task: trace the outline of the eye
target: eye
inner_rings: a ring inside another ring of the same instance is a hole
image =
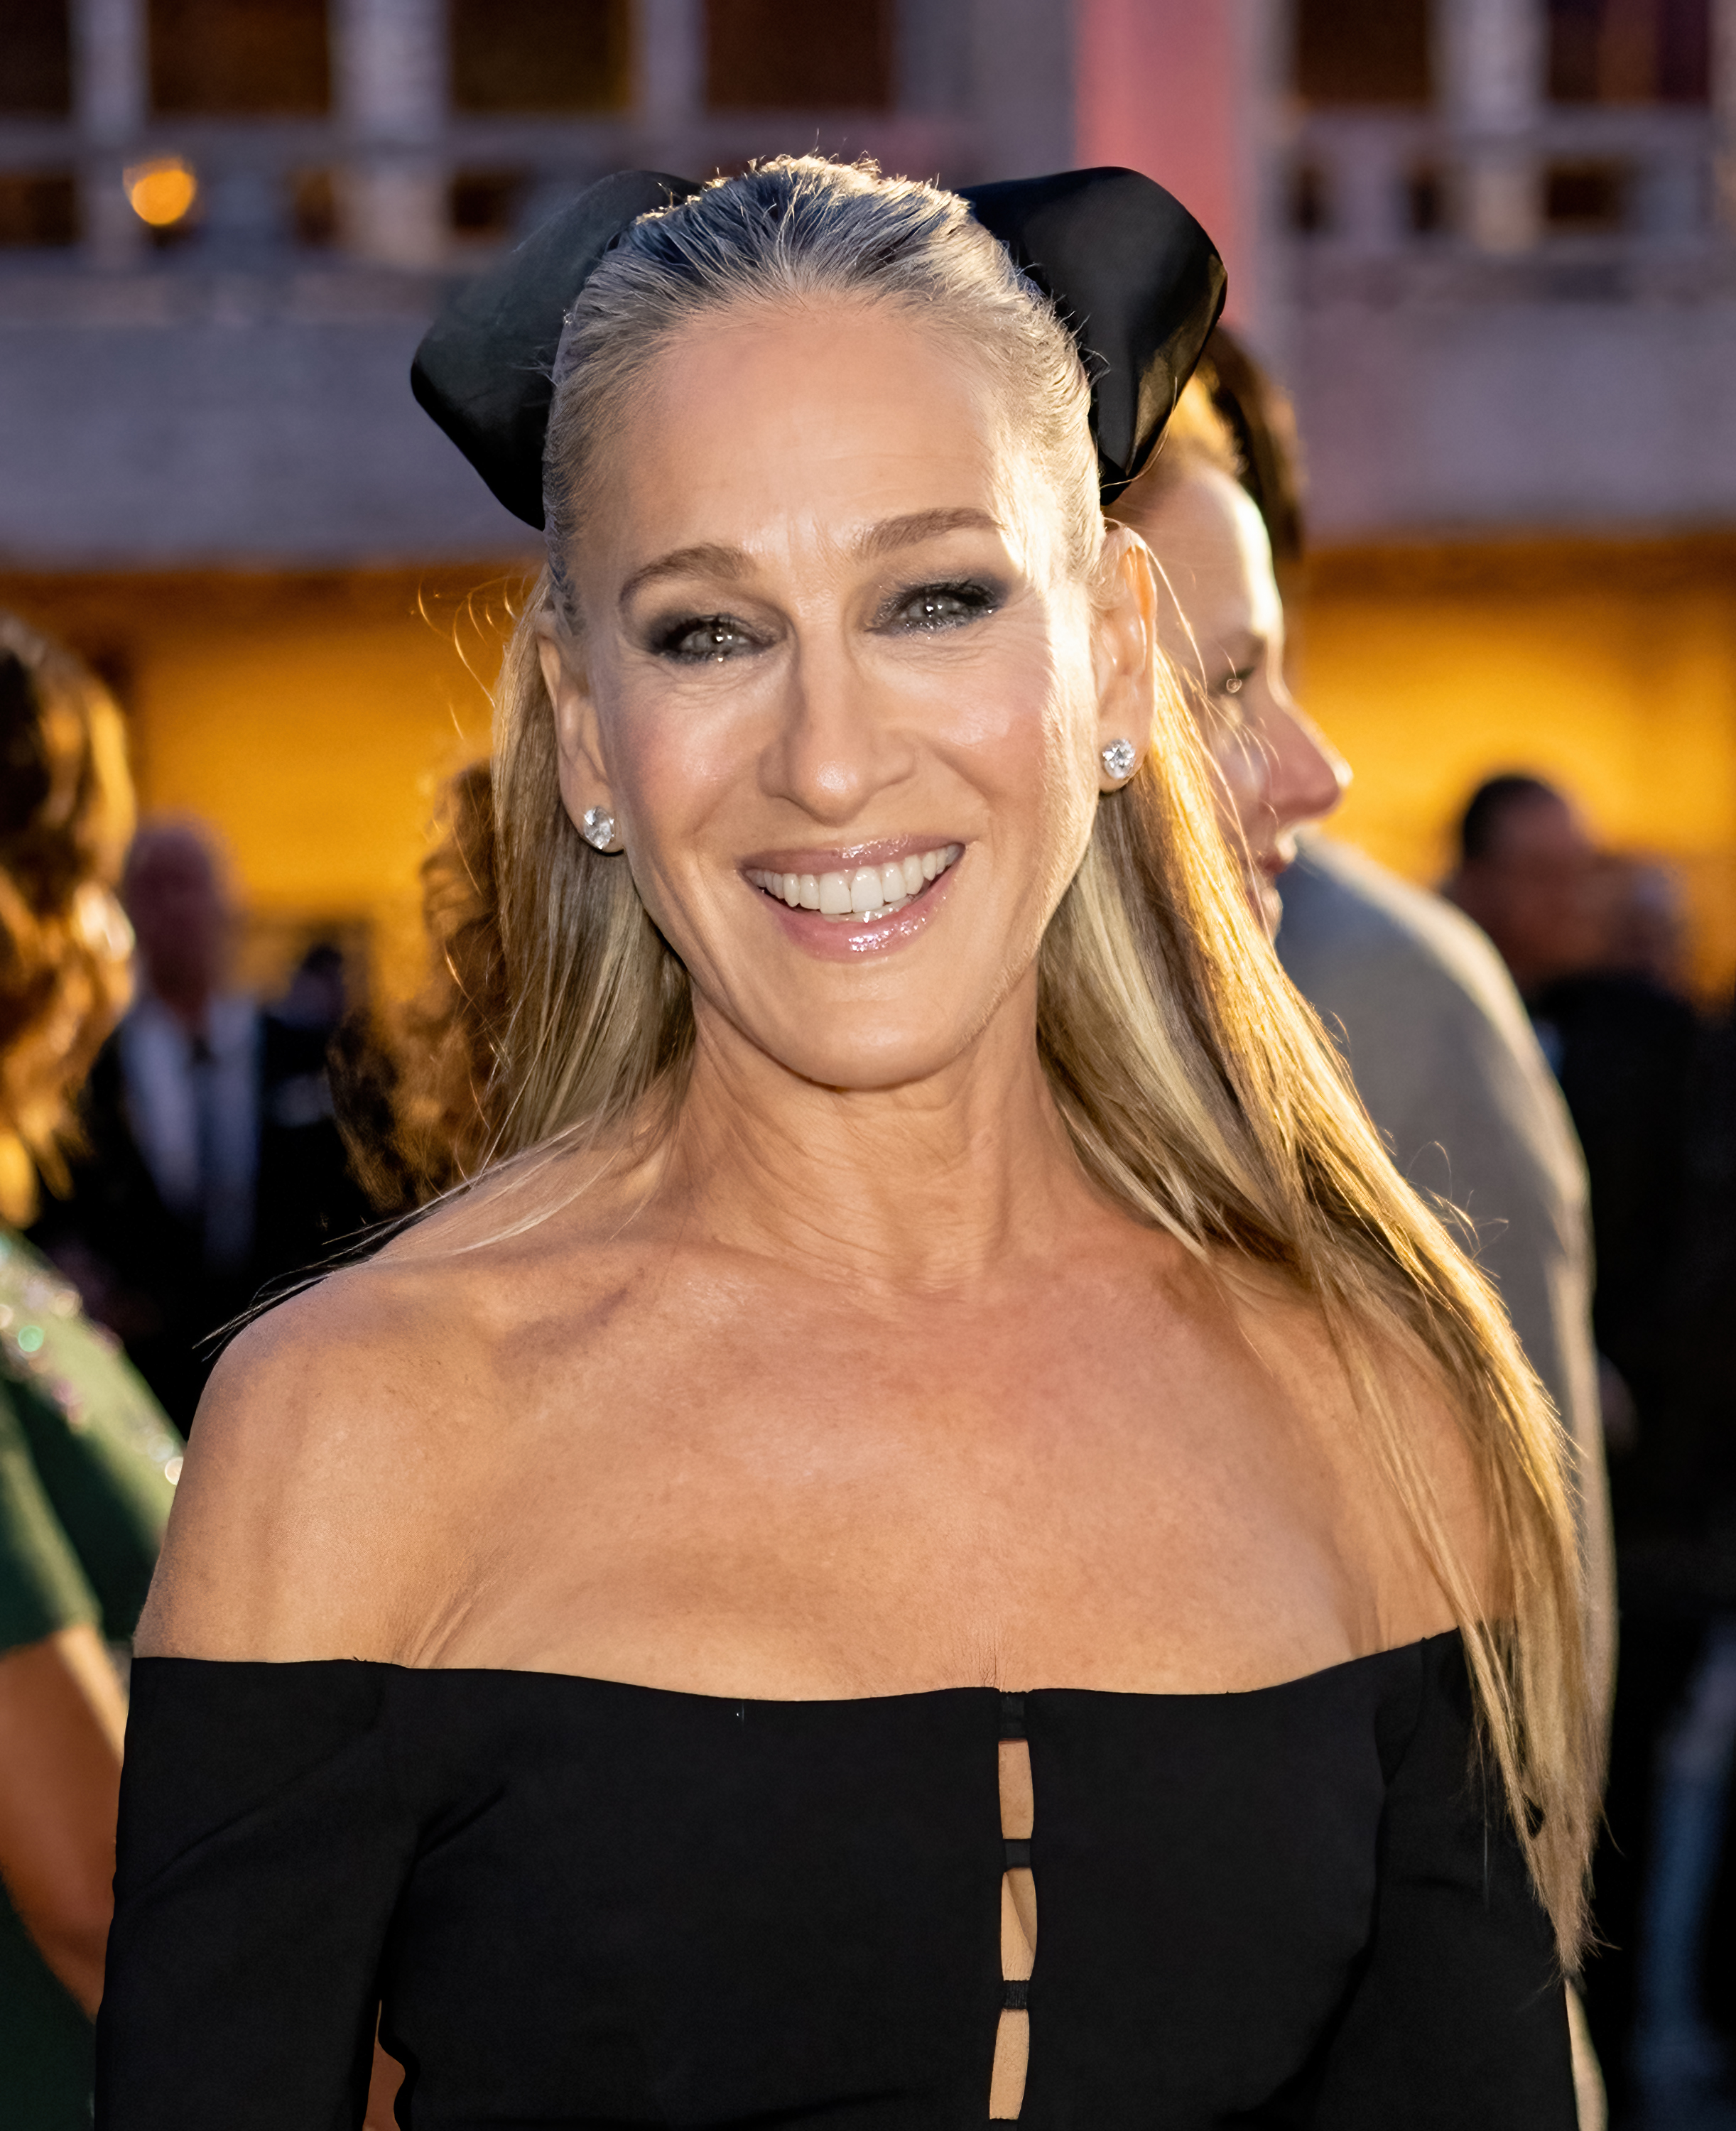
[[[1232,672],[1220,683],[1218,692],[1224,697],[1233,698],[1240,696],[1249,680],[1252,679],[1255,669],[1251,667]]]
[[[685,663],[721,662],[758,648],[758,640],[739,620],[725,614],[702,617],[686,617],[656,632],[653,647],[659,655]]]
[[[968,624],[994,612],[1002,602],[1002,595],[997,587],[973,582],[926,585],[897,594],[884,611],[878,626],[895,630],[934,632]]]

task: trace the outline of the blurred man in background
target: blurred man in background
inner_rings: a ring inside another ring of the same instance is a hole
[[[1600,854],[1571,798],[1536,775],[1510,772],[1486,780],[1470,797],[1459,826],[1459,858],[1445,890],[1485,931],[1505,959],[1566,1097],[1586,1160],[1597,1257],[1593,1310],[1608,1433],[1622,1606],[1623,1656],[1606,1801],[1609,1834],[1595,1865],[1598,1927],[1610,1945],[1589,1971],[1589,2004],[1604,2057],[1657,2102],[1722,2083],[1725,2054],[1701,2018],[1700,1947],[1727,1816],[1724,1796],[1736,1736],[1736,1556],[1717,1528],[1736,1524],[1736,1475],[1717,1440],[1729,1428],[1736,1374],[1716,1362],[1731,1304],[1734,1203],[1710,1156],[1721,1120],[1702,1099],[1719,1055],[1703,1055],[1695,1013],[1679,990],[1680,916],[1660,869]]]
[[[323,1054],[342,1008],[342,960],[328,946],[309,954],[279,1011],[268,1013],[228,980],[235,922],[213,844],[199,824],[175,820],[143,826],[128,856],[122,893],[137,938],[138,998],[93,1071],[83,1116],[87,1151],[74,1166],[73,1195],[46,1213],[36,1234],[84,1293],[91,1312],[112,1327],[179,1426],[188,1428],[213,1359],[211,1336],[275,1279],[311,1267],[335,1239],[359,1228],[366,1214],[333,1123]]]

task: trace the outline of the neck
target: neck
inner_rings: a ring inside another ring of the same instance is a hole
[[[896,1286],[947,1286],[967,1281],[1055,1238],[1059,1224],[1075,1222],[1097,1207],[1049,1089],[1036,1049],[1034,973],[961,1056],[928,1079],[866,1091],[822,1088],[791,1074],[696,1001],[697,1048],[690,1086],[663,1171],[661,1190],[686,1202],[681,1211],[720,1238],[743,1247],[796,1255],[839,1276]]]

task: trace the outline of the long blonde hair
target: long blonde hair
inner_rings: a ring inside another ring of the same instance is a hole
[[[1570,1966],[1583,1941],[1585,1870],[1595,1807],[1595,1756],[1582,1639],[1579,1568],[1563,1434],[1488,1284],[1393,1167],[1316,1022],[1288,984],[1252,917],[1220,831],[1194,724],[1175,692],[1160,689],[1147,760],[1129,785],[1102,799],[1087,852],[1040,949],[1038,1042],[1050,1086],[1082,1166],[1136,1220],[1166,1231],[1203,1260],[1231,1253],[1282,1271],[1318,1306],[1349,1372],[1368,1441],[1462,1629],[1486,1749],[1499,1770],[1514,1828]],[[647,915],[626,866],[591,850],[560,799],[553,721],[537,649],[545,615],[577,629],[563,562],[593,505],[595,446],[667,336],[709,311],[835,297],[886,302],[966,342],[1007,393],[1010,428],[1050,472],[1077,567],[1089,572],[1102,543],[1085,371],[1065,328],[956,197],[858,166],[783,158],[635,223],[591,278],[562,338],[545,476],[552,555],[508,649],[500,684],[493,772],[503,1018],[489,1039],[489,1160],[495,1163],[569,1134],[598,1141],[673,1118],[684,1088],[695,1029],[687,972]],[[1499,1621],[1486,1619],[1420,1449],[1393,1397],[1394,1357],[1444,1388],[1475,1467],[1509,1601]]]

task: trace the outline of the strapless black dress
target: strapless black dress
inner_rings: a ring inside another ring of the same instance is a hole
[[[398,2118],[415,2131],[606,2131],[649,2125],[806,2131],[960,2131],[987,2123],[997,2026],[1007,2005],[1028,2014],[1029,2065],[1018,2120],[1031,2131],[1201,2131],[1233,2124],[1353,2131],[1573,2131],[1575,2109],[1561,1981],[1511,1829],[1474,1772],[1468,1682],[1459,1639],[1445,1635],[1255,1693],[1191,1696],[964,1689],[830,1702],[744,1702],[541,1674],[151,1659],[134,1666],[108,1980],[98,2028],[98,2131],[353,2131],[361,2119],[376,2007],[387,2045],[408,2068]],[[1029,1864],[1040,1923],[1029,1980],[1002,1980],[1002,1874]],[[1002,1838],[997,1755],[1006,1736],[1026,1738],[1036,1808],[1029,1843]]]

